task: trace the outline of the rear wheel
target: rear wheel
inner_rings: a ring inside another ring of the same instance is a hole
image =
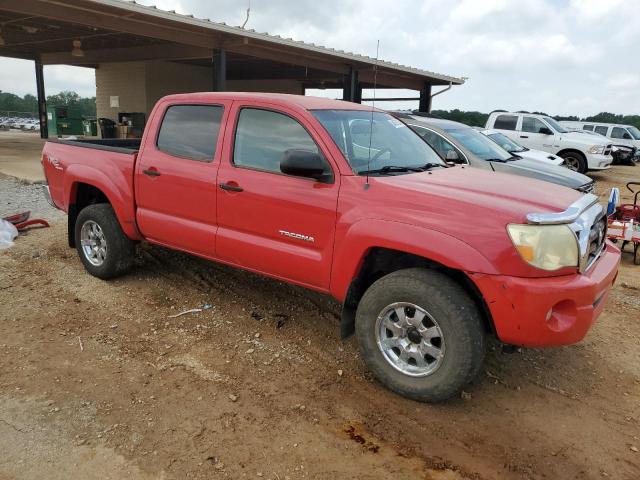
[[[583,174],[587,172],[588,168],[586,159],[583,155],[578,152],[566,152],[560,155],[565,161],[564,166],[572,171],[576,171]]]
[[[105,280],[124,274],[130,269],[133,263],[135,245],[123,232],[110,204],[94,204],[86,207],[79,212],[75,225],[75,243],[80,258],[87,271],[92,275]]]
[[[474,302],[460,285],[442,273],[424,269],[415,268],[394,272],[378,280],[365,293],[358,307],[356,317],[356,333],[364,360],[369,368],[382,383],[395,392],[418,401],[435,402],[444,400],[457,394],[476,377],[481,368],[485,351],[485,335],[480,314]]]

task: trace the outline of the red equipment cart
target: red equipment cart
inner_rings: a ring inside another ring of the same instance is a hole
[[[622,241],[621,251],[624,251],[625,246],[629,243],[633,244],[634,264],[640,266],[640,205],[638,205],[638,196],[640,193],[640,189],[634,191],[630,185],[640,186],[640,182],[630,182],[626,184],[627,189],[634,194],[634,199],[633,204],[622,204],[616,207],[615,212],[608,217],[608,229],[607,234],[608,238],[615,242]]]

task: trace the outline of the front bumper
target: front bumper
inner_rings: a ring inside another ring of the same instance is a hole
[[[616,278],[620,259],[620,251],[608,241],[601,256],[586,273],[555,277],[527,278],[478,274],[470,276],[482,294],[491,313],[498,338],[504,343],[530,347],[554,346],[572,344],[582,340],[603,309],[609,292]]]
[[[610,155],[596,154],[588,154],[587,157],[588,170],[602,170],[609,169],[614,158]]]

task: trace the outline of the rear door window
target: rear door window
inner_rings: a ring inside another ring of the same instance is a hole
[[[583,128],[583,130],[592,131],[594,130],[594,126],[592,125],[584,125]]]
[[[608,131],[608,127],[606,126],[595,126],[594,131],[599,134],[606,136]]]
[[[223,111],[223,106],[207,105],[173,105],[166,110],[157,139],[157,148],[171,156],[210,163],[214,159]]]
[[[518,122],[518,116],[512,115],[500,115],[496,117],[494,125],[494,129],[509,130],[516,130],[517,120]]]

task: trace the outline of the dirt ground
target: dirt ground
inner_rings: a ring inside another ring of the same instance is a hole
[[[339,339],[338,306],[326,297],[288,285],[156,247],[142,246],[134,273],[109,283],[86,275],[75,252],[66,246],[64,219],[58,219],[52,228],[28,232],[0,257],[0,479],[175,479],[180,478],[353,479],[412,478],[429,480],[490,479],[639,479],[640,471],[640,267],[633,266],[628,253],[604,313],[583,342],[569,347],[504,354],[496,344],[490,350],[482,376],[463,397],[440,405],[426,405],[404,399],[382,388],[365,370],[353,339],[343,344]],[[596,176],[600,193],[640,175],[640,167],[619,167]],[[211,303],[209,310],[172,318],[177,312]]]
[[[40,157],[44,141],[40,138],[39,133],[15,130],[0,130],[0,172],[4,174],[31,181],[43,181],[44,177],[40,163]]]

